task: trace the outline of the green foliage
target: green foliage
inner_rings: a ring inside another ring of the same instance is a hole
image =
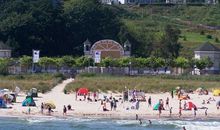
[[[85,67],[92,66],[94,63],[93,59],[85,56],[83,56],[76,59],[76,67]]]
[[[205,69],[206,68],[210,68],[213,64],[213,63],[209,57],[207,57],[200,59],[196,59],[195,63],[197,68],[201,70]]]
[[[46,71],[48,68],[48,67],[56,64],[55,60],[53,58],[45,57],[41,57],[39,61],[39,65],[45,69]]]
[[[208,39],[212,39],[212,35],[208,35],[206,36]]]
[[[25,56],[25,55],[21,57],[20,56],[19,61],[22,66],[26,66],[27,68],[31,66],[32,64],[32,57],[28,56]]]
[[[10,60],[8,59],[6,59],[0,58],[0,75],[7,75],[8,73],[8,68],[7,68],[9,64]]]
[[[61,65],[59,66],[63,66],[72,67],[76,65],[76,63],[75,59],[71,56],[64,56],[62,57],[60,63],[61,61]]]
[[[181,45],[178,41],[180,36],[181,32],[179,29],[175,28],[170,25],[167,25],[165,28],[165,33],[163,37],[162,36],[161,46],[162,44],[161,51],[162,53],[165,58],[175,58],[179,56],[179,53],[182,46]]]
[[[172,75],[149,76],[135,77],[115,76],[105,75],[94,75],[90,77],[84,77],[80,76],[76,78],[75,82],[73,83],[68,84],[65,89],[70,92],[75,91],[77,87],[78,88],[82,87],[86,87],[91,91],[102,91],[106,92],[109,91],[120,92],[124,91],[125,86],[129,89],[133,89],[135,88],[139,90],[142,90],[146,92],[156,92],[154,93],[163,92],[168,92],[174,88],[178,87],[176,86],[181,86],[186,89],[191,89],[195,90],[199,87],[204,86],[206,86],[206,89],[212,90],[212,88],[219,88],[219,86],[220,76],[198,76],[186,75],[182,76]],[[203,81],[202,83],[200,82]]]
[[[109,57],[108,57],[104,59],[102,59],[101,64],[101,66],[106,67],[111,67],[115,66],[115,60]]]
[[[183,57],[179,57],[174,60],[176,68],[177,67],[184,68],[184,69],[189,67],[189,60]]]
[[[165,60],[159,57],[160,58],[153,57],[149,57],[148,59],[149,63],[149,67],[154,69],[155,71],[160,67],[161,67],[165,66]]]

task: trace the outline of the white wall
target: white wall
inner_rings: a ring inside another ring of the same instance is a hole
[[[9,50],[0,50],[0,58],[10,58],[11,56],[11,51]]]

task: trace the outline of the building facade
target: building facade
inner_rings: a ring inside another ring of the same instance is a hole
[[[129,41],[127,40],[122,47],[122,45],[121,45],[117,42],[116,41],[107,39],[98,41],[93,44],[87,39],[83,44],[84,44],[84,55],[90,57],[92,57],[95,61],[96,56],[97,58],[97,53],[100,57],[100,60],[107,57],[114,58],[129,57],[131,54],[131,45]]]
[[[9,47],[6,45],[1,41],[0,42],[0,58],[10,58],[11,56],[11,51],[10,47]]]
[[[202,44],[202,45],[197,48],[196,48],[194,52],[195,56],[194,58],[197,59],[206,58],[204,57],[209,57],[213,63],[213,66],[209,68],[207,68],[205,69],[207,73],[217,74],[220,73],[220,49],[217,47],[207,42],[207,43]],[[195,68],[195,74],[200,76],[201,72],[199,69]]]

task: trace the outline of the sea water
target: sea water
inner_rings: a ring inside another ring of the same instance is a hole
[[[70,117],[64,118],[57,118],[53,117],[49,118],[37,118],[31,117],[33,118],[0,118],[0,130],[182,130],[182,127],[185,126],[186,130],[220,130],[220,120],[151,120],[153,124],[149,125],[147,120],[142,120],[143,123],[140,125],[139,121],[133,120],[106,119],[88,118],[74,118]]]

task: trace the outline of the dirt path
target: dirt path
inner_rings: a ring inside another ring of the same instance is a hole
[[[66,85],[74,81],[75,80],[71,78],[71,79],[64,80],[61,84],[59,84],[56,86],[49,92],[45,94],[39,95],[43,98],[39,98],[36,102],[37,106],[41,106],[39,105],[43,102],[45,102],[51,101],[55,104],[58,111],[62,111],[63,105],[67,105],[71,103],[74,98],[74,96],[72,95],[65,95],[63,91]]]

